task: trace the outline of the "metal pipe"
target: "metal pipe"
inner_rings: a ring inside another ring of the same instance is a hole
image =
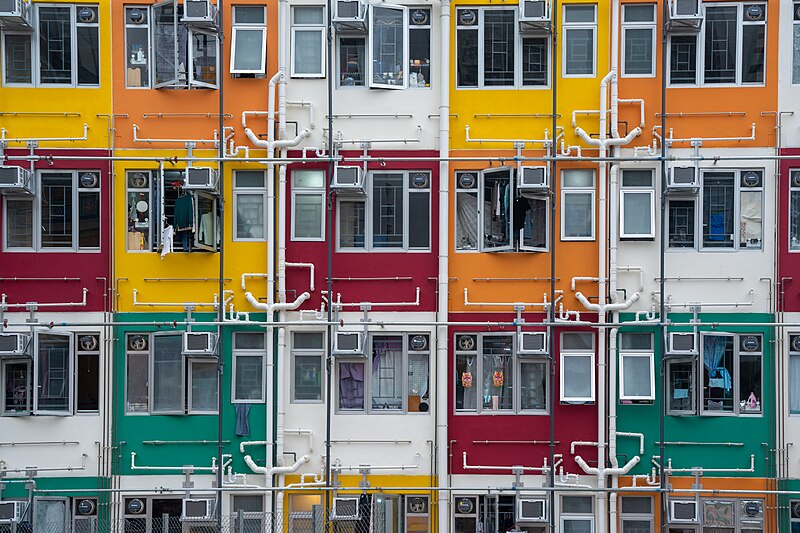
[[[747,137],[711,137],[681,138],[673,138],[670,130],[670,136],[664,140],[668,143],[688,143],[700,141],[701,142],[723,142],[732,141],[736,142],[747,141],[754,141],[756,138],[756,124],[752,123],[750,126],[751,135]],[[662,127],[657,125],[653,127],[653,134],[656,135],[657,131]]]
[[[153,138],[138,138],[139,125],[133,123],[133,142],[154,143],[181,143],[212,144],[215,148],[220,142],[218,130],[214,130],[213,135],[213,139],[175,139]],[[187,160],[191,162],[194,158],[189,157]]]
[[[545,135],[543,139],[476,139],[470,138],[470,127],[468,123],[465,127],[465,141],[468,142],[481,144],[486,143],[499,143],[526,144],[543,144],[546,148],[552,141],[547,134],[547,130],[545,130]]]
[[[350,465],[333,464],[330,469],[339,472],[343,471],[382,470],[412,470],[420,468],[420,453],[416,453],[415,456],[416,460],[416,464],[412,465],[407,465],[403,464],[397,465],[372,465],[366,464]]]
[[[532,307],[539,307],[548,308],[551,304],[547,302],[546,293],[545,295],[544,302],[469,302],[468,297],[468,288],[464,287],[464,306],[484,306],[513,307],[517,306]]]
[[[310,271],[310,291],[313,292],[315,291],[314,275],[315,267],[313,263],[286,262],[285,265],[286,267],[301,268],[308,268]]]
[[[47,467],[42,468],[34,466],[30,466],[22,468],[11,469],[5,468],[5,461],[0,461],[0,477],[10,473],[27,473],[31,471],[42,472],[69,471],[81,471],[86,469],[86,462],[89,455],[83,452],[81,466],[69,466]]]
[[[25,303],[7,303],[7,295],[4,293],[0,295],[0,310],[4,311],[11,308],[28,308],[33,306],[37,308],[48,307],[85,307],[87,304],[87,296],[88,290],[85,286],[82,290],[82,300],[78,302],[48,303],[29,302]]]
[[[159,307],[211,307],[215,309],[219,308],[219,295],[214,292],[214,301],[209,303],[210,302],[141,302],[137,300],[138,290],[133,288],[133,305],[136,306]]]
[[[362,307],[366,306],[373,307],[404,307],[419,306],[420,302],[420,287],[416,287],[415,296],[415,300],[412,302],[349,302],[351,303],[341,302],[341,294],[337,292],[337,300],[331,304],[337,308],[348,307]]]
[[[498,466],[476,465],[468,465],[467,460],[467,453],[465,450],[462,454],[463,461],[462,466],[464,470],[507,470],[527,472],[539,472],[544,473],[549,472],[550,469],[547,465],[547,458],[544,458],[544,467],[525,467],[520,465],[508,466]]]
[[[702,467],[680,468],[672,468],[672,459],[669,457],[665,471],[670,474],[677,472],[691,472],[691,473],[699,471],[701,473],[728,473],[747,472],[751,473],[755,471],[755,463],[754,454],[750,454],[750,468],[706,468]]]
[[[36,143],[54,141],[58,141],[79,142],[88,140],[88,135],[89,125],[86,123],[83,124],[83,137],[64,137],[42,138],[10,138],[6,137],[7,131],[5,128],[0,128],[0,144],[17,143],[27,143],[31,142]]]

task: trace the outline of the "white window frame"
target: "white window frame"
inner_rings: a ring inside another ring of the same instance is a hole
[[[667,415],[676,416],[693,416],[697,414],[698,391],[697,390],[697,363],[696,359],[690,357],[682,358],[668,359],[666,362],[666,385],[664,393],[665,395],[665,411]],[[687,397],[690,406],[686,409],[675,410],[671,408],[670,401],[673,390],[673,383],[671,377],[672,365],[690,365],[691,375],[688,381],[689,389],[687,392]]]
[[[656,43],[656,18],[657,20],[656,10],[657,4],[623,4],[622,28],[621,43],[621,55],[620,59],[621,67],[621,76],[633,78],[648,78],[655,77],[656,60],[655,56],[657,48]],[[628,30],[651,30],[652,51],[650,68],[650,72],[645,74],[635,74],[626,72],[626,34]],[[625,22],[625,12],[628,6],[642,7],[640,6],[651,6],[653,15],[652,21],[642,22]]]
[[[800,14],[796,14],[798,9],[800,9],[800,2],[794,2],[792,8],[793,17],[792,28],[792,34],[790,38],[792,42],[793,57],[792,68],[792,84],[796,85],[800,84],[800,44],[796,46],[794,43],[794,34],[800,32]]]
[[[324,78],[326,75],[326,54],[325,23],[325,6],[321,5],[301,5],[296,6],[292,6],[290,38],[290,46],[292,59],[290,63],[290,77],[295,78]],[[313,73],[299,73],[295,71],[296,40],[295,35],[297,31],[308,32],[315,32],[320,34],[320,59],[319,72]],[[294,12],[297,7],[304,8],[319,8],[322,12],[322,22],[318,24],[295,23],[294,19]]]
[[[562,50],[561,57],[562,64],[561,77],[566,78],[593,78],[597,76],[597,67],[598,45],[597,41],[598,21],[598,12],[596,4],[563,4],[562,15],[562,39],[561,46]],[[570,29],[586,30],[588,29],[592,31],[592,72],[579,74],[567,74],[567,35]],[[594,23],[584,22],[566,22],[566,12],[569,7],[583,7],[586,6],[592,6],[594,10]]]
[[[291,195],[291,240],[301,242],[323,242],[326,240],[325,209],[326,205],[325,170],[292,170]],[[296,200],[298,196],[314,196],[318,197],[322,209],[320,219],[320,238],[308,237],[300,237],[296,236],[297,208]],[[322,178],[320,187],[312,187],[298,186],[294,178],[299,173],[319,173]]]
[[[637,521],[647,521],[650,525],[649,533],[654,533],[653,524],[654,519],[653,514],[653,499],[649,496],[640,495],[634,496],[631,495],[627,496],[621,496],[621,500],[628,498],[647,498],[650,502],[650,513],[627,513],[623,512],[622,501],[620,501],[619,510],[620,519],[619,528],[619,533],[625,533],[624,525],[626,520]]]
[[[795,174],[800,174],[800,168],[790,168],[788,173],[789,187],[788,199],[787,222],[788,226],[787,231],[787,250],[791,253],[800,253],[800,185],[796,186],[792,185],[792,176]],[[797,193],[796,210],[795,220],[793,222],[793,205],[792,194]],[[793,223],[798,228],[797,233],[797,240],[792,242],[792,227]],[[797,28],[800,28],[800,21],[796,21]]]
[[[129,86],[127,69],[130,68],[129,57],[126,62],[125,89],[150,89],[152,81],[152,63],[150,53],[152,40],[151,23],[151,11],[150,6],[144,5],[135,5],[125,4],[123,10],[125,21],[125,53],[128,54],[128,30],[133,29],[142,28],[146,30],[147,37],[146,41],[147,45],[144,51],[145,59],[145,63],[147,70],[147,79],[142,79],[142,86]],[[128,22],[127,13],[129,9],[138,9],[145,13],[145,19],[142,24],[133,24]]]
[[[619,230],[621,239],[655,239],[655,208],[654,171],[650,169],[651,181],[650,186],[626,186],[624,183],[624,175],[627,170],[641,171],[638,169],[622,169],[620,179],[620,200],[619,211],[620,209]],[[638,195],[645,194],[649,195],[650,216],[649,221],[650,229],[650,233],[626,233],[625,228],[625,199],[628,194],[634,194]]]
[[[232,8],[232,26],[231,43],[230,70],[230,74],[246,74],[265,75],[266,71],[267,16],[266,7],[255,5],[234,5]],[[236,69],[235,64],[237,45],[237,34],[240,32],[253,32],[257,31],[261,33],[261,48],[260,67],[257,69]],[[242,8],[249,9],[261,9],[263,14],[263,22],[259,23],[251,23],[237,22],[236,19],[237,10]]]
[[[769,15],[768,2],[764,0],[755,0],[751,3],[763,4],[765,11],[765,17],[763,22],[744,22],[743,17],[743,7],[747,2],[706,3],[701,1],[702,25],[699,33],[686,33],[670,34],[667,43],[667,87],[683,88],[700,87],[735,87],[739,86],[752,87],[766,86],[768,62],[767,44],[769,39],[768,31]],[[737,7],[736,66],[735,81],[731,83],[706,83],[704,79],[705,75],[705,59],[706,7]],[[764,78],[763,82],[742,82],[742,65],[743,27],[746,25],[765,25]],[[695,36],[697,57],[696,56],[695,84],[683,83],[673,84],[671,80],[671,49],[672,35]]]
[[[232,404],[262,404],[266,402],[266,382],[265,369],[267,369],[266,362],[266,343],[268,339],[264,338],[265,344],[265,349],[248,349],[236,347],[236,337],[243,332],[236,332],[233,334],[232,355],[231,399]],[[241,357],[256,358],[260,358],[262,371],[260,390],[260,398],[237,398],[237,359]],[[258,334],[258,332],[245,332],[248,334]]]
[[[0,378],[2,378],[3,392],[2,397],[0,397],[0,416],[29,416],[33,411],[33,362],[31,358],[25,357],[16,357],[8,358],[4,357],[0,359]],[[26,409],[14,412],[8,412],[7,408],[5,386],[6,388],[8,377],[8,365],[18,365],[20,364],[25,365],[26,369],[26,384],[25,388],[26,400]]]
[[[592,340],[592,346],[591,350],[585,349],[567,349],[563,348],[565,335],[570,333],[561,333],[561,340],[559,375],[560,401],[563,404],[578,404],[591,403],[595,402],[596,394],[596,382],[597,378],[595,369],[596,367],[596,340],[594,335],[591,336]],[[565,384],[567,377],[564,363],[567,358],[589,358],[590,376],[590,395],[583,397],[573,397],[565,395]]]
[[[626,349],[620,348],[619,353],[619,401],[650,401],[655,400],[655,370],[654,361],[653,338],[652,334],[641,332],[637,332],[637,334],[645,334],[649,335],[650,341],[650,347],[648,350],[636,349]],[[649,370],[649,386],[650,394],[645,396],[628,394],[625,390],[625,361],[629,358],[647,359]]]
[[[366,61],[367,85],[370,88],[390,89],[395,90],[405,89],[408,87],[409,39],[408,8],[401,5],[380,3],[374,5],[368,10],[369,24],[369,31],[367,37]],[[402,84],[392,84],[379,81],[375,81],[375,68],[374,63],[378,60],[373,56],[377,51],[375,46],[372,45],[377,35],[374,25],[374,17],[377,9],[394,10],[399,11],[402,18],[402,27],[403,49],[401,53],[400,65],[403,76]]]
[[[576,493],[568,496],[562,495],[559,501],[560,506],[559,513],[559,531],[566,531],[565,523],[569,521],[590,521],[590,531],[594,533],[595,529],[595,521],[594,512],[588,513],[579,513],[563,512],[564,505],[563,504],[564,498],[575,497],[589,497],[592,501],[592,511],[594,511],[595,503],[593,496]]]
[[[477,86],[459,86],[458,82],[457,61],[454,69],[454,81],[457,90],[507,90],[512,89],[535,90],[548,90],[551,85],[553,67],[551,59],[551,45],[550,38],[546,39],[547,49],[546,55],[547,59],[547,83],[540,85],[523,85],[523,78],[522,41],[526,38],[546,37],[546,34],[524,34],[520,31],[519,10],[514,6],[491,6],[466,5],[458,7],[477,11],[478,19],[474,26],[458,26],[458,20],[456,24],[455,43],[456,47],[454,57],[457,58],[458,52],[458,29],[467,30],[476,26],[477,37],[478,47],[478,62],[477,67],[478,75]],[[484,33],[485,27],[484,16],[487,11],[494,10],[513,10],[515,31],[514,50],[515,57],[514,68],[514,85],[486,85],[484,67]]]
[[[67,338],[69,343],[68,366],[68,374],[64,379],[67,389],[67,409],[63,411],[57,411],[42,409],[39,406],[39,391],[42,387],[40,380],[39,373],[40,361],[39,352],[40,334],[35,334],[34,344],[32,372],[33,391],[31,392],[32,400],[32,412],[36,415],[65,416],[72,416],[75,412],[75,379],[76,357],[75,340],[74,333],[56,330],[52,330],[42,334]]]
[[[64,516],[63,531],[70,531],[71,513],[71,508],[69,504],[69,498],[63,497],[45,496],[35,496],[28,512],[28,516],[33,525],[33,530],[52,530],[53,527],[57,527],[57,525],[49,523],[45,524],[38,524],[37,515],[39,504],[43,502],[58,502],[64,505]]]
[[[31,14],[33,22],[33,28],[29,31],[10,30],[2,32],[2,52],[3,64],[1,68],[2,72],[2,85],[6,87],[58,87],[81,88],[98,88],[103,77],[102,70],[103,60],[101,56],[103,52],[103,46],[100,41],[101,34],[99,21],[100,13],[100,6],[96,4],[81,4],[39,3],[31,3]],[[41,81],[41,65],[40,32],[38,10],[42,7],[51,7],[70,8],[70,41],[71,79],[70,83],[46,83]],[[6,79],[5,56],[5,35],[31,35],[30,62],[31,83],[8,83]],[[98,48],[96,52],[98,56],[98,84],[78,84],[78,50],[77,27],[92,27],[97,28],[98,42]],[[90,23],[82,23],[77,21],[76,10],[81,7],[88,7],[96,9],[98,14],[98,20]]]
[[[186,383],[185,387],[187,392],[185,411],[188,415],[201,414],[210,414],[215,415],[217,412],[217,406],[220,398],[216,398],[214,409],[206,410],[198,409],[194,409],[193,386],[194,375],[193,371],[195,366],[212,365],[215,367],[215,376],[218,381],[220,377],[219,373],[216,369],[218,362],[215,358],[188,358],[186,365],[187,373],[185,377]],[[215,398],[219,392],[218,385],[213,391]]]
[[[561,241],[595,241],[597,218],[596,193],[596,172],[592,169],[574,169],[582,171],[591,170],[592,174],[592,186],[565,186],[564,183],[565,174],[573,169],[565,169],[561,171],[560,204],[560,225]],[[567,212],[566,205],[567,205],[566,198],[571,195],[585,195],[590,193],[591,203],[591,234],[588,236],[565,236]]]
[[[326,384],[325,379],[321,379],[320,386],[320,399],[316,400],[312,399],[299,399],[296,395],[295,379],[296,375],[296,356],[309,357],[318,357],[320,361],[321,376],[325,375],[325,343],[324,332],[311,330],[302,332],[305,333],[318,334],[322,336],[322,344],[321,348],[298,348],[294,347],[294,334],[292,337],[292,342],[290,374],[291,403],[298,404],[320,404],[325,402],[325,396]]]
[[[233,221],[232,240],[236,242],[263,242],[267,240],[267,212],[266,208],[267,194],[266,181],[267,177],[265,173],[261,171],[240,169],[233,172]],[[261,198],[261,203],[264,208],[262,212],[262,227],[264,235],[262,238],[252,237],[238,237],[238,230],[239,218],[237,209],[240,196],[257,196]],[[243,186],[237,184],[237,174],[240,172],[259,172],[264,178],[264,185],[260,187]]]

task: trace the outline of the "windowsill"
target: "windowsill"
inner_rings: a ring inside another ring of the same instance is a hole
[[[732,84],[728,83],[722,84],[715,84],[711,83],[701,84],[696,83],[692,84],[668,84],[666,89],[680,89],[684,88],[693,89],[722,88],[722,89],[739,88],[764,88],[767,86],[763,83],[745,84]]]
[[[487,410],[479,412],[471,411],[461,411],[457,410],[452,413],[456,416],[547,416],[550,414],[546,411],[538,411],[522,410],[517,412],[511,411],[497,411]]]
[[[25,248],[27,249],[19,248],[14,248],[10,249],[5,249],[1,251],[8,253],[55,253],[59,254],[66,253],[92,254],[101,253],[100,249],[85,250],[79,249],[41,249]]]
[[[429,249],[424,250],[418,249],[386,248],[358,249],[350,249],[346,248],[344,249],[336,249],[336,253],[384,253],[388,254],[393,253],[405,253],[428,254],[433,252]]]
[[[548,85],[534,86],[494,86],[472,87],[456,87],[456,90],[474,91],[479,90],[487,90],[491,91],[502,90],[512,90],[516,91],[523,90],[531,90],[535,91],[550,90],[552,86]]]

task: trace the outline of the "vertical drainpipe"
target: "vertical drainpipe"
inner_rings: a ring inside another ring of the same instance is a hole
[[[666,244],[665,240],[666,226],[666,187],[667,179],[665,134],[666,130],[666,108],[667,48],[667,32],[668,8],[666,0],[662,4],[662,39],[661,62],[661,130],[662,134],[660,155],[661,159],[661,184],[659,254],[659,318],[660,326],[659,330],[660,364],[659,382],[660,386],[662,403],[659,409],[659,451],[661,466],[659,473],[660,487],[660,501],[661,505],[660,514],[660,530],[665,530],[667,519],[666,480],[664,476],[664,467],[666,463],[665,450],[665,416],[667,389],[665,350],[666,321],[665,312],[665,254]]]
[[[331,323],[333,316],[332,312],[333,294],[332,264],[333,258],[333,241],[335,234],[333,227],[333,198],[329,188],[326,197],[326,226],[327,234],[326,285],[329,302],[327,309],[326,342],[326,423],[325,456],[325,485],[327,489],[331,489],[331,441],[332,403],[332,362],[333,330]],[[333,139],[333,38],[332,15],[332,0],[327,0],[326,13],[326,45],[327,119],[327,148],[329,160],[327,171],[328,183],[332,179],[334,170],[333,153],[334,144]],[[325,490],[325,502],[326,518],[330,515],[331,503],[330,490]],[[325,528],[329,527],[328,518],[325,519]]]
[[[219,113],[218,118],[219,140],[218,144],[219,170],[219,214],[220,218],[219,253],[219,303],[217,307],[218,335],[217,395],[218,422],[217,427],[217,457],[216,486],[219,490],[222,486],[223,444],[223,389],[224,329],[223,325],[224,319],[224,259],[225,237],[225,190],[224,167],[225,146],[224,113],[224,76],[218,73],[219,93]],[[224,29],[223,0],[218,0],[218,26],[217,31],[220,50],[224,50]],[[216,506],[217,527],[221,530],[222,516],[222,502],[223,492],[219,491]]]
[[[439,115],[439,195],[438,212],[439,226],[438,230],[437,321],[436,393],[436,434],[437,450],[438,502],[438,532],[443,533],[449,531],[450,502],[448,466],[448,438],[447,419],[449,402],[448,397],[448,328],[444,323],[448,320],[449,284],[449,171],[449,122],[450,52],[450,0],[441,0],[440,13],[440,92]]]
[[[556,202],[555,185],[557,173],[557,163],[554,158],[550,162],[550,233],[549,237],[550,253],[550,304],[548,312],[548,323],[553,324],[555,320],[555,311],[554,304],[556,293]],[[549,411],[549,462],[551,466],[549,476],[549,484],[550,488],[555,488],[555,413],[556,367],[554,353],[555,342],[554,338],[555,328],[549,324],[548,329],[548,346],[551,359],[548,407]],[[558,0],[553,0],[553,7],[551,12],[552,24],[552,44],[551,48],[552,82],[552,133],[551,157],[555,158],[558,154],[556,146],[558,109],[557,102],[558,58],[558,37],[557,24],[559,11]],[[555,507],[556,493],[552,490],[549,497],[550,509],[549,517],[550,531],[556,531],[555,524]]]

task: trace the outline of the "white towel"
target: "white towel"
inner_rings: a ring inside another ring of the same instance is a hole
[[[162,245],[161,258],[162,260],[168,254],[173,252],[174,230],[172,225],[167,225],[164,229],[162,233]]]

